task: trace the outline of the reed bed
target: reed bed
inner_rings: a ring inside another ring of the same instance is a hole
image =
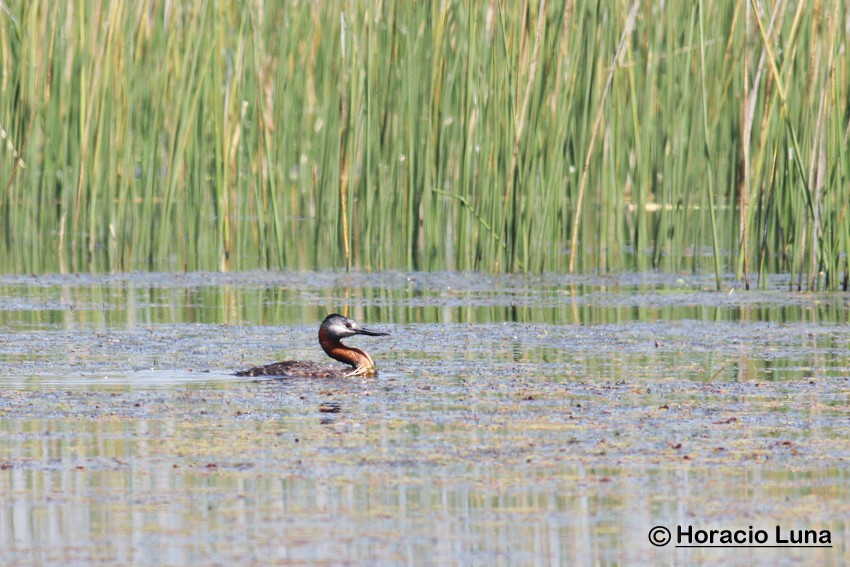
[[[629,270],[703,272],[735,274],[748,285],[766,285],[769,273],[784,272],[799,289],[847,289],[850,236],[850,109],[846,22],[850,16],[845,2],[672,2],[611,0],[599,2],[395,2],[263,2],[81,0],[73,3],[4,0],[0,5],[0,179],[1,271],[17,273],[150,270],[337,269],[454,270],[601,273]]]

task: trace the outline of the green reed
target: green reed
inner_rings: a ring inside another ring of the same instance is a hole
[[[0,247],[4,272],[159,270],[362,269],[600,272],[650,270],[736,273],[748,285],[765,285],[771,272],[791,273],[794,287],[813,289],[847,288],[850,233],[848,61],[843,26],[848,10],[844,3],[668,2],[364,2],[111,2],[88,0],[72,4],[19,1],[4,2],[0,17],[0,127],[4,128],[0,161]]]

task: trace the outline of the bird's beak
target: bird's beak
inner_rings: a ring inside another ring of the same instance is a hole
[[[376,331],[362,327],[360,327],[354,330],[357,332],[355,333],[370,336],[389,336],[389,333],[382,332]]]

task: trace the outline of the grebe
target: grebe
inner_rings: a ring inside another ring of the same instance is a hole
[[[318,334],[319,343],[327,355],[336,360],[350,365],[352,368],[345,368],[330,364],[300,361],[282,361],[237,372],[236,376],[293,376],[316,377],[345,377],[374,374],[376,370],[375,363],[369,355],[362,350],[344,345],[339,340],[356,335],[381,336],[388,336],[389,334],[368,329],[351,319],[338,314],[332,314],[327,316],[321,325]]]

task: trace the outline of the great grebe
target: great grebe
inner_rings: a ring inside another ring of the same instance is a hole
[[[342,344],[341,339],[357,335],[380,336],[388,336],[389,334],[368,329],[351,319],[338,314],[332,314],[327,316],[321,325],[318,334],[319,343],[327,355],[336,360],[348,364],[352,368],[345,368],[330,364],[302,361],[284,361],[237,372],[236,376],[292,376],[315,377],[345,377],[374,374],[376,370],[375,363],[365,351]]]

